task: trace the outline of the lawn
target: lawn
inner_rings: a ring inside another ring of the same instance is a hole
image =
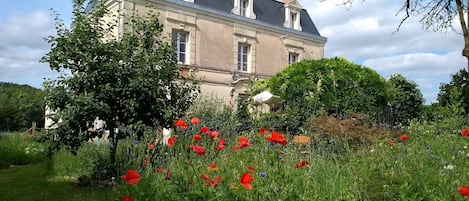
[[[111,188],[97,187],[76,187],[74,179],[64,179],[68,177],[57,176],[53,171],[54,162],[43,155],[43,149],[40,144],[32,142],[32,137],[24,134],[12,133],[14,134],[0,136],[0,152],[2,157],[0,161],[2,165],[0,168],[0,180],[2,183],[0,186],[0,200],[31,201],[52,201],[56,200],[81,201],[103,201],[116,200],[116,196]]]
[[[46,162],[42,162],[11,168],[0,169],[0,181],[2,181],[2,185],[0,185],[0,200],[33,201],[61,201],[65,200],[72,201],[104,201],[115,200],[115,196],[110,188],[96,187],[75,187],[74,182],[69,180],[59,179],[51,177],[49,166]]]

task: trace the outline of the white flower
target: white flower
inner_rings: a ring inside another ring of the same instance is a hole
[[[455,166],[451,165],[448,165],[443,168],[449,170],[450,170],[454,169]]]

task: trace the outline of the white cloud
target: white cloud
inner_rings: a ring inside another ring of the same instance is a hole
[[[48,11],[39,11],[34,13],[24,14],[19,14],[12,16],[0,21],[0,45],[0,73],[0,81],[7,82],[12,82],[22,84],[28,84],[37,87],[41,87],[43,79],[41,78],[54,76],[57,74],[50,70],[47,64],[43,64],[38,61],[42,58],[49,49],[49,45],[44,41],[44,37],[51,35],[55,32],[54,22]]]
[[[408,18],[396,33],[396,31],[403,16],[403,13],[396,15],[403,5],[403,1],[378,0],[356,1],[350,7],[336,6],[343,0],[327,0],[323,2],[315,1],[300,0],[301,4],[307,10],[321,34],[329,39],[325,47],[325,57],[343,57],[349,60],[373,68],[384,77],[388,77],[392,74],[399,73],[416,82],[428,103],[435,101],[439,88],[440,83],[446,83],[450,81],[451,74],[455,73],[467,65],[467,61],[460,53],[464,45],[463,38],[459,33],[451,32],[446,33],[425,31],[419,23],[420,16]]]

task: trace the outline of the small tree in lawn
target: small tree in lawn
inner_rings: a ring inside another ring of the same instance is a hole
[[[162,33],[163,27],[158,21],[156,14],[150,12],[146,17],[130,16],[125,32],[119,40],[112,39],[111,35],[114,25],[104,22],[103,17],[110,15],[104,5],[99,5],[90,13],[85,12],[84,5],[85,0],[74,0],[72,29],[69,29],[56,17],[56,26],[57,36],[50,36],[46,39],[52,46],[50,51],[42,58],[42,62],[48,62],[52,70],[60,71],[64,75],[44,83],[45,87],[48,92],[46,99],[47,106],[53,111],[57,111],[50,117],[56,122],[56,129],[49,133],[57,144],[62,144],[72,151],[76,151],[83,142],[95,136],[86,131],[93,125],[94,118],[98,117],[106,122],[109,132],[111,169],[115,172],[116,158],[116,152],[119,139],[126,137],[131,133],[115,132],[116,128],[132,125],[148,126],[152,127],[161,126],[170,127],[174,119],[182,114],[188,109],[198,92],[198,88],[193,82],[179,75],[175,54],[169,43],[163,41]],[[70,77],[64,74],[69,71],[73,74]]]

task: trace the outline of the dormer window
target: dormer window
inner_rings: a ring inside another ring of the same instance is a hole
[[[245,16],[246,17],[247,12],[249,4],[249,0],[241,0],[240,3],[240,14],[241,16]]]
[[[285,14],[285,20],[284,27],[290,28],[301,31],[302,29],[300,23],[300,14],[302,7],[294,0],[284,0],[285,6],[284,4]]]
[[[253,1],[255,0],[233,0],[234,2],[234,7],[232,10],[232,11],[234,14],[250,18],[255,19],[256,19],[256,16],[253,11]]]

